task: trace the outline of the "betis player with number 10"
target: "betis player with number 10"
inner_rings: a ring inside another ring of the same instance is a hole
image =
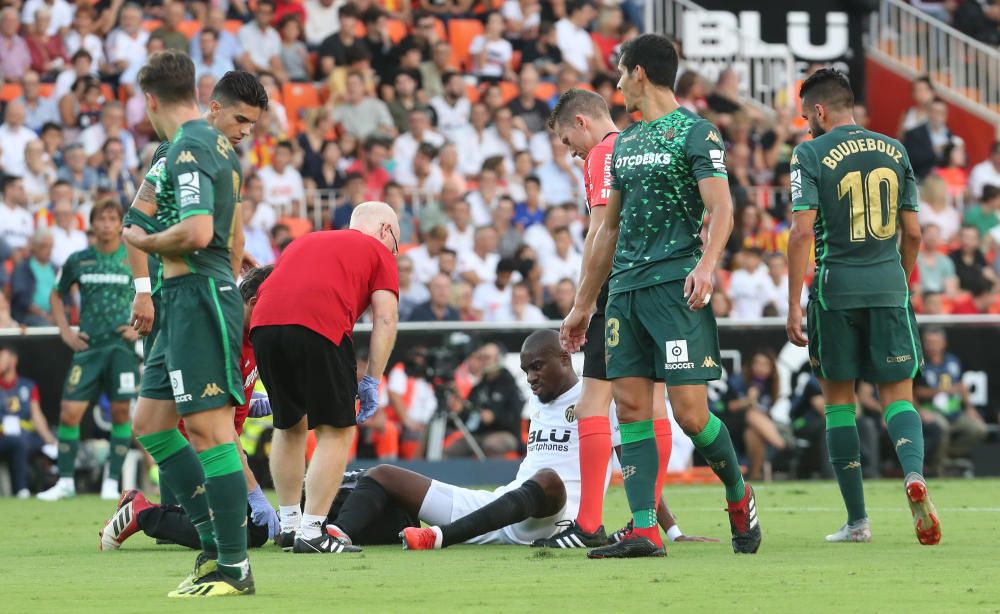
[[[801,347],[808,345],[811,364],[824,392],[828,451],[848,513],[847,524],[826,539],[831,542],[868,542],[872,539],[864,503],[859,438],[856,426],[855,381],[860,378],[877,385],[888,432],[905,475],[905,489],[920,544],[936,545],[941,539],[940,524],[922,475],[924,447],[921,419],[913,404],[913,379],[923,363],[920,339],[907,288],[922,239],[917,216],[918,192],[907,153],[898,141],[857,126],[852,115],[854,96],[846,76],[832,69],[821,69],[808,78],[800,88],[803,116],[808,121],[813,139],[797,146],[791,159],[792,177],[793,223],[789,241],[789,308],[787,326],[789,341]],[[808,340],[802,330],[802,312],[799,302],[813,236],[815,232],[817,270],[812,285],[807,314]]]

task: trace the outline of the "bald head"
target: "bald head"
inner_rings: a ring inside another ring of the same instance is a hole
[[[398,239],[400,235],[400,229],[397,214],[386,202],[368,201],[361,204],[354,208],[351,218],[349,228],[377,239],[395,254],[398,250]]]
[[[551,330],[538,330],[530,335],[523,344],[520,355],[521,367],[533,392],[543,404],[551,402],[573,387],[578,381],[569,354],[560,348],[558,332]]]
[[[554,330],[545,329],[541,330],[537,330],[527,337],[522,346],[522,353],[542,354],[548,352],[561,352],[558,332]]]

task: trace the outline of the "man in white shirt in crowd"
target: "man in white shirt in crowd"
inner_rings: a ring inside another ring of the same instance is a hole
[[[268,231],[252,223],[257,210],[256,202],[245,197],[241,203],[241,210],[244,240],[244,251],[252,256],[257,262],[260,267],[274,263],[274,252]],[[256,184],[260,184],[260,180],[255,178]]]
[[[205,27],[214,30],[217,34],[217,43],[215,54],[219,60],[242,65],[247,62],[248,55],[243,49],[237,36],[226,29],[226,15],[223,8],[213,5],[208,11],[208,17]],[[196,65],[202,58],[201,42],[199,33],[191,37],[189,54]]]
[[[449,216],[450,220],[446,226],[448,236],[445,246],[459,254],[472,250],[474,246],[475,232],[475,227],[472,222],[469,203],[460,199],[453,204]]]
[[[439,274],[439,258],[445,247],[448,236],[448,230],[442,226],[434,226],[423,232],[423,241],[416,247],[406,252],[406,254],[414,264],[414,273],[416,281],[423,284],[429,283],[435,274]]]
[[[338,13],[339,9],[347,0],[306,0],[305,5],[306,18],[304,25],[304,34],[307,45],[312,48],[318,47],[326,38],[338,32],[340,27]]]
[[[37,72],[28,70],[21,79],[22,95],[17,99],[25,108],[25,118],[24,123],[26,127],[35,132],[40,132],[43,125],[49,122],[60,123],[60,119],[57,104],[57,100],[52,97],[44,98],[40,96],[40,78]]]
[[[513,80],[511,65],[513,50],[511,43],[504,38],[504,19],[498,12],[488,14],[484,33],[475,37],[468,48],[473,64],[473,71],[477,77],[493,80],[499,80],[505,78]]]
[[[777,252],[767,256],[766,263],[772,286],[772,298],[770,302],[775,308],[777,316],[786,317],[788,312],[788,265],[787,258],[783,253]],[[800,302],[801,307],[805,308],[808,301],[808,288],[803,286]]]
[[[202,53],[202,59],[194,61],[196,78],[200,78],[204,75],[210,75],[218,82],[227,72],[235,69],[232,61],[223,57],[218,53],[219,37],[219,32],[210,28],[204,28],[197,35]]]
[[[511,301],[508,307],[493,314],[493,321],[504,322],[539,323],[546,322],[547,318],[537,306],[531,303],[531,291],[529,285],[524,282],[519,282],[512,285]]]
[[[111,100],[104,103],[102,107],[100,121],[84,130],[80,135],[80,141],[83,145],[90,166],[97,167],[101,161],[101,151],[106,141],[113,138],[117,138],[122,142],[125,158],[125,164],[128,169],[136,169],[139,165],[139,161],[134,138],[124,127],[125,116],[122,104],[116,100]]]
[[[431,99],[429,103],[436,113],[438,130],[452,143],[460,143],[465,129],[469,122],[471,110],[471,104],[465,93],[465,83],[464,78],[459,72],[449,71],[444,74],[442,78],[444,94]]]
[[[540,166],[536,174],[541,182],[543,200],[551,205],[555,205],[570,202],[577,202],[582,194],[583,178],[580,167],[573,160],[568,149],[558,138],[555,133],[550,131],[549,138],[552,153],[552,157],[550,161]]]
[[[555,247],[555,253],[543,261],[543,272],[541,280],[542,285],[546,287],[550,294],[554,294],[556,286],[562,279],[579,279],[582,262],[582,257],[576,248],[569,228],[564,226],[554,229],[553,236]]]
[[[55,35],[62,30],[69,28],[73,21],[75,7],[72,6],[64,0],[29,0],[23,4],[21,17],[21,21],[26,24],[33,24],[35,21],[35,13],[40,9],[45,8],[51,13],[51,21],[46,32],[49,36]]]
[[[514,157],[517,152],[527,150],[529,145],[528,137],[519,129],[514,127],[514,118],[512,110],[508,107],[501,107],[494,112],[493,119],[493,125],[488,129],[489,139],[495,150],[490,152],[491,156],[502,156],[507,168],[514,169]]]
[[[35,228],[33,217],[27,208],[27,200],[22,181],[19,177],[0,174],[0,196],[0,237],[10,249],[15,251],[27,249],[29,240],[33,235]]]
[[[344,129],[361,141],[374,134],[391,135],[395,134],[395,126],[388,108],[384,102],[366,94],[364,76],[356,70],[350,70],[346,77],[346,91],[343,102],[335,107],[333,113],[333,119],[341,124]]]
[[[552,206],[545,209],[544,223],[530,226],[524,233],[524,242],[534,249],[540,262],[544,263],[555,254],[556,246],[553,234],[557,228],[568,226],[570,220],[566,210],[561,207]]]
[[[396,138],[393,144],[394,176],[397,182],[404,186],[412,186],[417,182],[413,167],[413,160],[420,145],[427,144],[440,148],[445,142],[445,137],[431,129],[431,118],[430,111],[425,107],[419,106],[409,111],[408,122],[409,130]]]
[[[111,32],[107,39],[106,48],[106,54],[109,62],[118,74],[137,71],[139,67],[145,64],[147,57],[147,43],[150,35],[142,26],[142,10],[140,6],[130,2],[122,8],[119,18],[119,26]]]
[[[423,143],[418,148],[413,159],[413,183],[409,185],[400,183],[406,187],[408,192],[417,193],[426,198],[437,200],[440,196],[444,186],[444,180],[442,172],[435,160],[438,154],[439,149],[428,143]]]
[[[497,251],[497,243],[498,239],[496,230],[490,226],[484,226],[476,229],[473,249],[459,253],[458,270],[459,276],[474,286],[495,281],[496,272],[500,257]]]
[[[475,287],[472,298],[472,307],[481,314],[484,321],[496,321],[497,314],[509,310],[512,299],[512,282],[516,267],[515,262],[511,259],[500,259],[496,266],[495,279],[490,283],[482,283]]]
[[[406,320],[414,308],[427,300],[430,295],[427,286],[414,279],[414,263],[407,255],[399,255],[397,259],[397,265],[399,281],[398,305],[399,319]]]
[[[730,316],[734,319],[743,320],[756,319],[762,317],[765,306],[774,300],[774,285],[768,273],[768,269],[762,266],[762,251],[758,248],[743,248],[736,254],[739,268],[731,275],[728,295],[732,305]]]
[[[256,73],[273,70],[280,67],[281,40],[277,30],[270,25],[275,12],[275,5],[274,0],[258,0],[253,20],[242,27],[238,34],[238,39],[241,46],[247,53],[247,70]]]
[[[983,197],[983,188],[988,185],[1000,186],[1000,140],[996,140],[993,144],[988,158],[974,166],[969,176],[968,185],[973,199],[979,199]]]
[[[100,66],[104,61],[104,51],[102,39],[95,33],[96,27],[93,10],[81,7],[76,10],[73,20],[73,27],[64,37],[64,42],[67,55],[71,57],[81,48],[87,51],[91,56],[96,65]]]
[[[277,222],[278,212],[274,206],[264,200],[264,194],[263,183],[258,175],[252,175],[245,179],[242,204],[247,204],[255,211],[250,219],[250,226],[269,234]]]
[[[53,245],[51,261],[57,268],[61,268],[71,254],[87,248],[88,242],[86,234],[77,227],[76,217],[70,198],[62,198],[52,203],[52,213],[55,223],[50,229],[53,236]]]
[[[293,147],[288,141],[280,141],[274,151],[271,165],[262,168],[259,173],[263,189],[263,200],[283,212],[296,214],[305,198],[304,184],[300,172],[292,165],[293,157]]]
[[[492,220],[492,212],[498,205],[500,199],[503,195],[499,183],[499,174],[494,167],[484,166],[480,174],[479,184],[476,190],[470,192],[465,196],[465,200],[470,206],[473,223],[478,226],[490,224]]]
[[[490,118],[490,110],[484,102],[477,102],[472,105],[469,122],[462,130],[460,134],[453,138],[458,148],[460,169],[466,175],[476,175],[481,171],[483,162],[491,155],[502,151],[501,146],[494,135],[487,129]]]
[[[53,91],[50,98],[58,102],[64,96],[69,93],[78,79],[88,76],[96,78],[98,77],[96,66],[92,59],[92,55],[85,49],[78,49],[71,57],[71,61],[70,65],[60,72],[56,79]]]
[[[572,0],[567,2],[565,16],[556,22],[555,27],[557,43],[564,60],[580,73],[584,81],[590,80],[588,75],[598,67],[598,58],[594,48],[594,44],[586,28],[595,16],[594,7],[585,0]]]
[[[20,177],[26,173],[26,167],[24,153],[26,145],[37,138],[37,134],[25,125],[26,115],[26,110],[23,102],[16,100],[8,103],[4,117],[4,122],[0,127],[0,171],[9,175]]]

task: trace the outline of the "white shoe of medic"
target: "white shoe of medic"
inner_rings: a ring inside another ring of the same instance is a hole
[[[825,538],[826,542],[844,542],[869,543],[873,540],[868,519],[864,518],[853,523],[846,523],[841,529]]]
[[[107,478],[103,480],[100,496],[101,500],[117,500],[121,497],[122,493],[118,486],[118,480]]]
[[[73,478],[59,478],[58,482],[49,489],[39,493],[36,496],[38,500],[47,501],[55,501],[75,497],[76,493],[75,486]]]

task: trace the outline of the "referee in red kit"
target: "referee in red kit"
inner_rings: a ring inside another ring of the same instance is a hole
[[[280,257],[271,275],[258,290],[258,301],[252,316],[250,337],[257,360],[259,375],[268,390],[275,428],[270,459],[270,468],[279,500],[281,531],[276,541],[283,549],[301,553],[332,553],[361,551],[347,542],[327,535],[323,525],[341,481],[356,426],[376,412],[378,385],[395,342],[398,313],[398,273],[395,256],[398,250],[399,224],[394,210],[383,202],[365,202],[354,209],[348,230],[314,232],[294,240]],[[374,323],[370,340],[368,370],[360,384],[357,380],[351,330],[370,304]],[[305,461],[308,430],[314,430],[317,443],[306,475]],[[306,504],[303,514],[299,504],[305,478]],[[356,414],[355,398],[360,398],[360,412]]]

